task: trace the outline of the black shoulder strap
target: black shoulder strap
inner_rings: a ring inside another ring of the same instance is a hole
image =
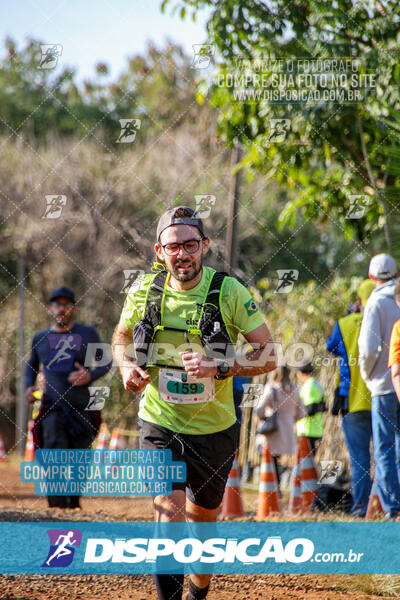
[[[210,336],[215,330],[214,323],[219,322],[219,328],[227,333],[220,309],[220,294],[223,282],[225,278],[228,274],[224,272],[214,272],[203,307],[203,311],[198,326],[204,337]]]
[[[165,284],[168,273],[168,271],[164,270],[157,273],[152,282],[149,288],[146,300],[146,304],[144,318],[147,321],[155,328],[157,325],[161,325],[162,302],[164,293]]]
[[[204,304],[204,309],[199,324],[199,329],[204,333],[210,333],[214,326],[214,322],[219,321],[221,329],[226,331],[220,308],[220,293],[224,279],[228,274],[224,272],[214,272]],[[166,280],[168,272],[164,270],[156,274],[149,288],[146,300],[146,304],[144,318],[154,329],[157,326],[161,325],[162,311],[162,305]]]
[[[225,278],[228,274],[224,272],[215,272],[212,279],[207,295],[205,302],[206,304],[210,304],[216,306],[214,307],[220,308],[219,301],[222,284]]]

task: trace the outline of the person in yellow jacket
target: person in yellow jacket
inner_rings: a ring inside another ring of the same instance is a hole
[[[358,342],[363,316],[363,312],[368,299],[374,288],[374,284],[370,279],[366,279],[359,286],[357,292],[358,297],[357,305],[360,312],[351,313],[341,318],[336,322],[331,336],[327,341],[326,347],[328,351],[340,358],[339,369],[339,385],[335,393],[337,404],[334,414],[342,413],[342,426],[347,449],[350,456],[352,492],[353,498],[352,515],[362,517],[366,514],[370,492],[372,485],[370,474],[371,459],[370,452],[370,444],[372,436],[371,405],[371,395],[361,375],[359,363],[359,353]]]
[[[324,390],[321,384],[314,375],[314,366],[309,362],[305,362],[297,367],[296,371],[298,380],[301,385],[300,391],[300,395],[307,416],[296,422],[296,430],[297,436],[305,436],[308,438],[313,455],[315,454],[323,434],[324,425],[322,413],[325,411]]]

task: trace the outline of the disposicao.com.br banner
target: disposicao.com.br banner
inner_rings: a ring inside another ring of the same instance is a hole
[[[400,523],[224,523],[168,523],[158,524],[146,522],[103,523],[69,522],[9,523],[4,521],[0,526],[3,552],[0,558],[0,572],[16,574],[51,573],[86,574],[124,574],[179,573],[262,574],[266,573],[327,574],[400,573],[400,557],[397,552],[400,536]]]

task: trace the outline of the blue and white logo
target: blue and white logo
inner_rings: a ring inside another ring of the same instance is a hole
[[[46,530],[49,537],[50,547],[47,558],[41,567],[67,567],[72,563],[74,556],[75,548],[80,546],[82,538],[82,531],[75,529],[56,529],[52,530]]]

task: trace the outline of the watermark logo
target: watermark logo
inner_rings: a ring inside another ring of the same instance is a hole
[[[324,103],[354,104],[367,99],[367,94],[377,87],[377,73],[365,71],[360,59],[347,57],[331,59],[327,58],[319,59],[275,59],[261,56],[253,60],[243,59],[237,60],[234,70],[221,70],[216,74],[215,82],[218,87],[231,89],[234,100],[238,102],[267,102],[272,105],[277,104],[285,105],[289,104],[314,105]]]
[[[207,69],[215,52],[215,44],[193,44],[192,47],[193,47],[194,55],[191,65],[192,68],[201,69]]]
[[[253,565],[273,561],[277,563],[303,563],[309,561],[314,553],[314,543],[309,538],[293,538],[285,544],[280,536],[270,536],[266,538],[244,538],[240,540],[221,537],[219,538],[211,537],[201,540],[191,536],[176,540],[170,537],[156,538],[140,538],[140,549],[136,543],[138,539],[113,539],[103,537],[89,538],[86,545],[84,563],[120,563],[124,562],[141,563],[155,563],[165,571],[172,572],[171,568],[196,562],[216,564],[220,563]],[[218,541],[218,553],[214,545]],[[247,553],[249,546],[253,548]],[[257,548],[258,554],[253,549]]]
[[[64,195],[45,195],[46,203],[45,211],[41,218],[44,219],[57,219],[61,216],[63,208],[64,208],[67,202],[67,197]]]
[[[338,476],[342,471],[342,461],[336,460],[320,460],[321,471],[321,475],[319,481],[320,484],[334,484],[336,481]]]
[[[291,343],[284,347],[281,342],[274,341],[262,346],[254,342],[252,346],[253,350],[262,350],[259,357],[251,362],[255,366],[263,366],[270,360],[277,360],[279,365],[285,364],[294,368],[304,363],[305,360],[314,361],[316,366],[340,366],[340,358],[335,357],[331,359],[327,357],[316,356],[314,345],[307,342],[301,342]],[[167,342],[145,343],[135,349],[133,343],[126,347],[126,353],[127,357],[136,355],[136,360],[139,364],[147,362],[156,362],[160,360],[173,359],[181,352],[187,351],[188,347],[187,340],[181,344]],[[89,369],[108,365],[112,362],[113,369],[119,366],[115,358],[113,360],[111,344],[103,342],[92,342],[87,344],[84,367]],[[225,360],[233,365],[233,358],[238,365],[248,367],[247,345],[240,346],[235,353],[233,344],[221,344],[221,342],[209,342],[208,347],[209,356]],[[191,341],[191,345],[194,352],[203,352],[204,348],[200,342]],[[195,325],[195,321],[190,319],[187,325]],[[107,381],[111,380],[112,369],[107,376]],[[250,305],[250,315],[256,311],[257,307],[253,310]],[[243,307],[254,302],[251,298]],[[356,360],[353,364],[359,364]]]
[[[67,567],[72,563],[74,556],[75,548],[80,546],[82,538],[82,532],[77,529],[55,529],[46,531],[49,537],[50,545],[49,551],[46,559],[42,566],[43,567]]]
[[[61,56],[63,48],[61,44],[40,44],[41,54],[39,65],[38,69],[54,69],[57,65],[59,56]]]
[[[115,143],[123,143],[127,144],[131,143],[136,139],[136,135],[141,126],[141,119],[132,118],[130,119],[119,119],[121,130],[118,138]]]
[[[350,204],[349,209],[346,215],[345,219],[359,219],[363,217],[368,206],[371,198],[367,195],[349,195]]]
[[[45,365],[47,370],[64,372],[71,371],[74,363],[76,352],[79,351],[83,340],[79,334],[72,334],[50,333],[48,336],[48,340],[50,349]]]
[[[123,269],[124,277],[124,283],[120,293],[137,292],[135,291],[139,290],[144,277],[144,270],[130,269]]]
[[[216,195],[202,194],[204,195],[195,195],[195,200],[196,206],[195,213],[198,218],[204,219],[209,217],[211,212],[212,207],[216,204]]]
[[[279,269],[277,270],[279,281],[276,289],[276,293],[283,293],[287,294],[293,289],[294,283],[298,280],[299,272],[298,270],[290,269]]]
[[[279,119],[275,118],[269,120],[270,125],[269,132],[269,136],[267,140],[269,142],[278,143],[282,143],[286,138],[287,134],[290,130],[291,119],[281,118]]]
[[[34,461],[22,461],[20,468],[21,481],[34,483],[36,495],[45,496],[86,495],[90,496],[163,495],[171,494],[173,481],[186,481],[186,463],[172,460],[172,451],[168,449],[144,449],[140,450],[132,449],[121,450],[116,448],[107,449],[99,448],[94,450],[55,449],[37,450]],[[74,538],[70,529],[59,532],[51,538],[51,546],[62,546],[62,549],[71,545]],[[47,566],[51,566],[52,561],[62,552],[57,548],[52,548],[46,560]],[[103,446],[105,441],[104,434],[99,440]]]
[[[89,390],[90,398],[88,404],[84,410],[102,410],[104,407],[106,399],[110,396],[110,387],[106,386],[95,387],[89,386]]]
[[[244,389],[243,399],[240,405],[240,408],[253,407],[257,406],[263,394],[263,390],[264,388],[263,384],[243,384],[243,391]]]

